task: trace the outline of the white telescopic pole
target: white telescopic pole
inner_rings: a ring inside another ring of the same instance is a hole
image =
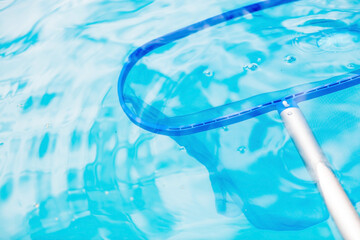
[[[349,240],[360,240],[360,220],[359,216],[338,180],[330,168],[327,160],[313,134],[302,113],[298,107],[288,107],[281,111],[280,115],[288,132],[311,175],[316,182],[318,188],[335,223],[344,239]]]

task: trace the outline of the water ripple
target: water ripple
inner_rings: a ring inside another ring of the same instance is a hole
[[[303,52],[311,53],[334,52],[346,52],[358,50],[360,47],[360,29],[354,28],[349,28],[347,29],[339,29],[324,31],[317,32],[313,34],[308,35],[298,36],[293,40],[293,45]]]
[[[133,125],[120,108],[116,88],[118,74],[130,51],[150,40],[187,25],[255,1],[201,0],[185,0],[105,1],[64,0],[60,1],[2,0],[0,6],[0,210],[1,238],[8,239],[93,239],[258,239],[265,235],[267,239],[332,238],[327,222],[322,221],[328,217],[318,192],[306,174],[304,167],[275,112],[220,129],[189,136],[171,138],[150,133]],[[340,65],[348,70],[360,67],[358,55],[350,54],[359,49],[358,12],[350,10],[358,8],[358,1],[321,1],[299,1],[296,7],[289,5],[278,11],[274,9],[218,27],[221,32],[205,32],[157,55],[139,68],[134,81],[139,96],[161,88],[157,101],[169,100],[171,106],[220,104],[238,101],[242,93],[270,90],[305,79],[324,72],[319,70]],[[304,111],[331,161],[355,203],[360,200],[359,171],[358,128],[360,116],[358,88],[324,99],[304,107]],[[152,89],[151,77],[166,77],[165,85]],[[303,53],[318,53],[319,57],[314,57],[315,67],[309,63]],[[340,61],[330,53],[345,53]],[[174,99],[168,97],[169,88],[174,89]],[[272,231],[302,229],[307,228],[301,231]],[[284,18],[284,12],[294,16]],[[186,93],[199,99],[187,98]],[[195,85],[194,93],[189,89]]]

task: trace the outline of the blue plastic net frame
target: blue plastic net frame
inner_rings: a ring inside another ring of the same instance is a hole
[[[279,98],[253,107],[242,111],[236,112],[204,121],[200,122],[194,122],[190,124],[172,126],[171,124],[153,123],[146,121],[131,110],[126,103],[127,100],[124,94],[124,87],[128,74],[138,61],[149,53],[158,48],[208,28],[231,20],[237,18],[266,9],[277,6],[298,1],[300,0],[275,0],[273,1],[265,1],[253,4],[223,13],[196,23],[183,28],[155,39],[141,46],[131,53],[123,67],[118,80],[118,95],[120,104],[126,114],[133,123],[144,129],[154,133],[173,136],[192,134],[229,125],[239,122],[276,110],[282,110],[283,106],[282,102],[284,101],[292,103],[296,105],[301,102],[322,96],[360,84],[360,70],[355,71],[341,76],[334,77],[334,81],[326,81],[326,84],[312,88]]]

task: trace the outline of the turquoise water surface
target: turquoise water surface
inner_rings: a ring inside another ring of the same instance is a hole
[[[142,0],[97,1],[93,0],[34,1],[0,0],[0,239],[275,239],[341,239],[317,189],[306,170],[276,112],[272,112],[246,121],[218,129],[181,137],[169,137],[148,132],[132,124],[120,107],[116,88],[119,73],[130,52],[148,41],[193,23],[257,1],[200,0],[196,1]],[[164,113],[171,115],[222,105],[261,93],[319,80],[358,69],[360,65],[360,4],[358,0],[346,1],[317,0],[301,1],[260,14],[249,15],[243,20],[239,19],[229,25],[218,26],[222,34],[205,33],[177,45],[163,57],[161,50],[138,64],[130,77],[130,87],[140,90],[133,94],[161,108],[164,98],[166,103]],[[301,107],[338,178],[358,211],[360,211],[360,87],[358,86],[303,103]],[[182,79],[180,88],[171,95],[160,95],[170,90],[156,85],[156,75],[171,80]],[[289,77],[286,84],[276,82],[277,76]],[[197,101],[186,98],[187,94],[199,97]],[[260,81],[262,76],[268,76],[272,81]],[[238,93],[245,86],[252,90]]]

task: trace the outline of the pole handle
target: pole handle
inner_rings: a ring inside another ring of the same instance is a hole
[[[349,240],[360,240],[360,220],[359,216],[341,185],[331,169],[327,160],[312,132],[306,120],[301,111],[298,107],[290,106],[286,107],[286,102],[280,114],[280,115],[288,132],[294,143],[306,166],[317,185],[317,186],[336,225],[344,239]]]

